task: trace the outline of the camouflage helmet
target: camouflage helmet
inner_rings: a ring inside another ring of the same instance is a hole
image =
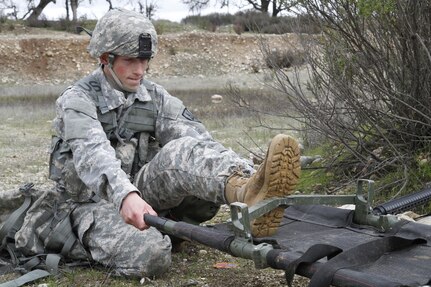
[[[92,57],[99,58],[103,53],[107,52],[115,55],[144,58],[152,58],[156,54],[157,48],[157,34],[153,25],[150,20],[143,15],[136,12],[123,9],[115,9],[107,12],[102,18],[98,20],[87,49]]]

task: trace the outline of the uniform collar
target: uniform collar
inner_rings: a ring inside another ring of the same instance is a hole
[[[109,111],[117,108],[122,105],[126,107],[130,106],[136,100],[143,102],[147,102],[152,100],[150,95],[142,82],[138,89],[136,93],[127,93],[114,89],[105,76],[103,72],[102,67],[101,67],[95,71],[94,75],[98,80],[100,84],[101,88],[102,97],[105,102],[105,110],[101,110],[102,113],[105,113]]]

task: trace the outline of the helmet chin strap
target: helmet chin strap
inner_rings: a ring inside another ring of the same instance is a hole
[[[113,69],[113,65],[115,57],[115,55],[113,54],[109,54],[108,59],[108,63],[107,67],[109,71],[112,76],[113,81],[114,79],[115,84],[119,90],[133,93],[137,91],[135,90],[129,89],[125,87],[125,86],[121,81],[116,74]]]

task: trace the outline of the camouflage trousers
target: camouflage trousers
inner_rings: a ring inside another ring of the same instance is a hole
[[[141,192],[144,199],[158,212],[176,207],[187,197],[193,196],[205,201],[221,204],[225,203],[224,194],[224,189],[227,177],[235,171],[240,171],[246,174],[253,173],[252,168],[249,163],[230,150],[215,141],[202,141],[189,137],[185,137],[170,142],[164,146],[154,158],[139,171],[135,178],[135,184]],[[152,227],[142,232],[124,222],[112,204],[103,200],[98,203],[81,204],[72,214],[72,220],[81,241],[91,254],[93,259],[106,266],[110,266],[118,274],[132,276],[151,276],[163,273],[169,268],[171,261],[171,240]]]

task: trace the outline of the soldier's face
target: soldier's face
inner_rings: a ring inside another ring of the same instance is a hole
[[[140,83],[143,78],[148,67],[149,61],[148,59],[134,58],[127,57],[123,56],[116,56],[113,65],[113,70],[123,85],[126,89],[131,91],[135,91],[139,88]]]

